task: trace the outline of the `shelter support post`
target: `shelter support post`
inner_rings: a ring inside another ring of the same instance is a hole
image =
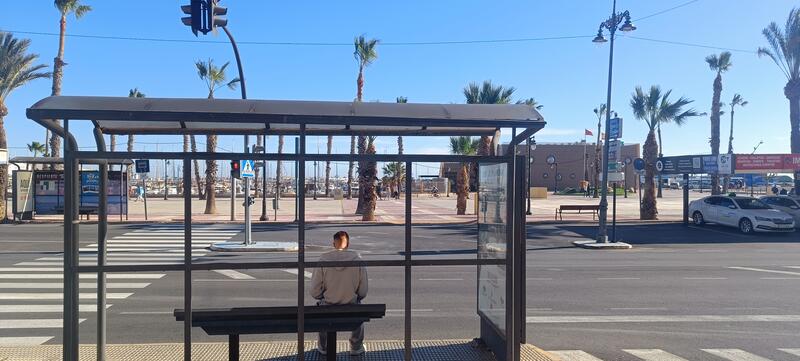
[[[683,177],[683,208],[682,217],[684,226],[688,226],[689,222],[689,174],[684,172]]]
[[[297,177],[296,181],[298,185],[297,190],[297,204],[296,208],[298,225],[298,271],[297,275],[298,279],[297,293],[298,313],[298,319],[297,342],[298,352],[297,359],[300,361],[305,361],[304,344],[304,309],[305,289],[304,285],[305,279],[305,243],[304,239],[305,233],[305,166],[306,140],[306,125],[301,123],[299,141],[297,144],[297,149],[300,156],[297,163],[296,170]]]
[[[411,259],[412,249],[411,245],[412,233],[412,199],[411,195],[412,191],[412,162],[405,162],[405,264],[404,269],[405,283],[404,322],[404,360],[411,361],[412,354],[411,335],[411,310],[412,306],[411,289],[412,285],[411,264]]]
[[[107,181],[109,168],[107,164],[102,163],[98,165],[99,169],[99,183],[97,241],[97,264],[101,269],[97,272],[97,324],[96,328],[97,336],[96,344],[97,356],[97,361],[103,361],[107,358],[105,353],[106,345],[106,274],[102,269],[106,265],[107,245],[108,200],[108,188]],[[102,132],[97,126],[93,129],[98,152],[106,152],[106,147]]]
[[[69,119],[64,119],[64,161],[65,183],[64,187],[65,193],[64,222],[64,267],[63,304],[64,308],[63,319],[63,360],[68,361],[77,361],[79,357],[78,350],[79,332],[78,325],[78,307],[79,299],[78,268],[79,234],[79,206],[80,182],[78,168],[78,162],[73,153],[78,150],[76,142],[69,132]]]
[[[192,259],[192,223],[191,218],[192,214],[191,191],[191,177],[192,165],[191,158],[187,156],[183,160],[183,187],[185,191],[183,192],[184,202],[184,279],[184,308],[185,316],[183,328],[184,338],[184,361],[191,361],[192,347],[192,327],[191,323],[192,317],[192,271],[191,267]]]

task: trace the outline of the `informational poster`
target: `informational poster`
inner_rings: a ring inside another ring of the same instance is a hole
[[[792,172],[800,170],[800,154],[735,154],[735,169],[736,173],[769,173]]]
[[[43,215],[62,214],[64,209],[64,177],[62,171],[35,171],[34,176],[35,191],[34,200],[35,213]],[[108,193],[108,215],[127,213],[127,173],[116,171],[108,173],[107,185]],[[81,171],[80,176],[81,184],[80,188],[79,205],[85,208],[97,207],[99,203],[100,180],[99,171]]]
[[[62,171],[34,171],[34,184],[35,188],[34,195],[34,199],[35,213],[43,215],[57,214],[63,211],[64,178]]]
[[[478,259],[506,259],[506,247],[508,239],[507,199],[508,195],[507,183],[508,167],[504,162],[499,164],[481,164],[479,171],[479,200],[480,204],[478,219]],[[478,271],[479,276],[478,287],[478,312],[494,325],[501,334],[505,334],[505,319],[507,303],[506,296],[506,265],[480,265]]]
[[[29,171],[20,171],[14,171],[14,192],[13,213],[21,219],[24,218],[28,218],[33,209],[33,195],[32,182],[33,172]]]

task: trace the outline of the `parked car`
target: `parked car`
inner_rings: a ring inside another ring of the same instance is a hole
[[[786,213],[790,215],[794,218],[795,223],[795,227],[800,227],[800,199],[794,197],[786,196],[762,196],[760,200],[771,207]]]
[[[762,232],[794,232],[795,222],[791,215],[775,209],[755,198],[735,196],[709,196],[690,202],[689,207],[689,212],[695,225],[702,225],[707,222],[736,227],[743,233]]]

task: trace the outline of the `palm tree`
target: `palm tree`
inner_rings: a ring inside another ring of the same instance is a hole
[[[363,202],[363,212],[362,221],[375,221],[375,212],[377,200],[376,187],[375,183],[377,179],[377,163],[374,161],[363,162],[366,166],[359,169],[359,177],[364,180],[363,183],[363,188],[360,189],[359,200]],[[368,136],[367,141],[366,148],[363,153],[369,155],[376,154],[375,142],[376,136]]]
[[[401,155],[404,153],[404,149],[403,138],[402,136],[398,136],[397,139],[398,150],[398,154]],[[408,102],[408,98],[404,96],[400,96],[396,98],[396,103],[403,104],[409,103]],[[396,168],[399,169],[402,167],[403,169],[405,168],[402,164],[402,162],[397,162],[397,164]],[[398,195],[399,197],[400,184],[398,180],[397,186],[396,184],[397,188]],[[403,177],[404,179],[404,174]]]
[[[608,110],[606,104],[600,104],[600,106],[592,110],[598,119],[596,141],[593,179],[594,191],[593,198],[599,198],[599,180],[600,174],[602,170],[602,160],[601,153],[602,149],[601,144],[602,135],[601,128],[601,124],[602,120],[605,116]]]
[[[275,196],[278,201],[280,201],[281,191],[282,164],[282,160],[277,160],[276,165],[276,173]],[[282,154],[284,146],[284,135],[278,135],[278,154]]]
[[[227,82],[225,71],[230,62],[227,62],[220,67],[213,64],[213,58],[206,61],[199,60],[195,62],[199,78],[205,82],[208,92],[208,99],[214,99],[214,92],[222,87],[227,87],[234,90],[240,81],[238,77]],[[206,160],[206,180],[205,184],[206,194],[206,204],[204,214],[216,214],[215,193],[215,186],[217,175],[217,162],[214,160]],[[207,134],[206,151],[213,154],[216,150],[217,144],[217,134]]]
[[[511,97],[516,88],[512,87],[494,86],[490,80],[485,80],[481,86],[473,82],[463,89],[463,93],[466,99],[466,104],[507,104],[511,102]],[[490,155],[494,152],[491,148],[492,141],[489,136],[481,136],[479,145],[477,151],[477,155]]]
[[[645,93],[641,87],[637,86],[630,102],[635,118],[645,121],[649,129],[648,135],[644,144],[643,155],[645,162],[645,175],[644,192],[642,196],[642,205],[640,209],[640,219],[645,220],[657,219],[657,209],[654,180],[655,174],[655,165],[658,155],[658,146],[654,132],[660,123],[672,122],[681,125],[689,118],[701,115],[693,109],[685,110],[683,109],[694,101],[683,97],[673,102],[669,98],[671,90],[662,94],[660,87],[655,85],[650,88],[649,93]]]
[[[52,73],[41,71],[48,66],[41,64],[34,64],[38,58],[38,54],[28,54],[28,48],[31,40],[14,38],[12,34],[0,32],[0,149],[8,149],[7,140],[4,125],[4,119],[8,114],[8,110],[5,104],[7,98],[13,91],[25,85],[31,81],[42,78],[49,78]],[[5,201],[7,196],[8,164],[0,164],[0,221],[4,221],[6,216]]]
[[[728,149],[728,154],[733,154],[733,144],[732,146],[733,139],[734,119],[735,107],[738,106],[743,107],[747,105],[749,101],[744,100],[742,96],[737,93],[733,97],[730,103],[730,131]],[[723,187],[723,193],[727,193],[727,188],[730,181],[730,177],[726,175],[725,180]]]
[[[537,110],[541,110],[544,106],[542,105],[535,100],[536,99],[532,97],[522,100],[518,100],[515,104],[527,105],[532,107]]]
[[[771,58],[787,78],[787,83],[784,89],[784,94],[789,101],[790,109],[791,153],[800,153],[800,9],[792,8],[782,31],[775,22],[770,23],[762,32],[768,43],[770,48],[762,47],[758,49],[759,56],[767,56]],[[796,190],[800,189],[800,171],[796,171],[794,177]]]
[[[466,214],[467,202],[467,198],[469,193],[470,175],[470,168],[471,166],[469,162],[462,162],[461,167],[457,175],[456,182],[457,205],[456,203],[457,216]],[[476,154],[477,150],[481,143],[479,140],[477,141],[468,136],[460,136],[456,137],[450,137],[450,150],[451,154],[464,155],[472,155]]]
[[[325,197],[329,197],[330,178],[331,166],[331,161],[326,159],[325,166],[325,180],[324,184],[325,192]],[[333,136],[328,134],[327,139],[327,154],[330,155],[332,154],[333,140]]]
[[[133,152],[134,149],[135,137],[133,133],[127,135],[127,152]],[[129,89],[128,97],[137,98],[143,98],[147,96],[138,90],[138,88]],[[129,183],[131,181],[133,169],[129,165],[127,168],[127,179]],[[115,143],[114,135],[112,135],[112,143]],[[113,146],[112,149],[113,152]]]
[[[37,157],[39,153],[44,154],[47,152],[47,148],[45,144],[39,142],[33,141],[31,143],[27,145],[28,150],[33,153],[33,157],[35,158]],[[26,169],[30,169],[30,168],[26,166]]]
[[[385,176],[385,184],[388,184],[390,188],[390,196],[395,194],[395,191],[399,192],[401,188],[401,184],[405,181],[405,172],[406,172],[404,164],[401,162],[397,162],[393,163],[386,163],[382,170]]]
[[[357,92],[357,96],[356,101],[361,102],[363,97],[364,75],[364,69],[375,61],[378,57],[377,50],[377,46],[380,41],[377,39],[366,39],[364,35],[354,38],[354,56],[358,63]],[[359,154],[365,154],[368,147],[366,137],[362,135],[358,135],[358,150]],[[356,214],[362,214],[364,205],[362,201],[365,198],[360,195],[357,203]],[[358,181],[360,192],[364,193],[365,182],[368,180],[360,176]],[[348,182],[352,182],[352,174],[353,162],[349,162],[348,178]],[[359,174],[364,174],[363,168],[367,165],[363,162],[359,160]],[[351,155],[354,151],[354,147],[353,143],[355,139],[351,135]]]
[[[718,54],[713,54],[706,57],[705,60],[711,70],[716,72],[716,76],[713,83],[713,91],[711,113],[710,119],[711,121],[711,130],[710,143],[712,155],[716,156],[719,154],[720,142],[720,132],[721,102],[720,102],[722,87],[722,73],[728,71],[732,65],[731,60],[731,53],[727,51]],[[712,186],[712,194],[719,194],[719,173],[711,174]]]
[[[60,20],[59,43],[57,56],[54,60],[52,92],[51,95],[56,96],[61,94],[61,88],[63,76],[63,68],[66,64],[64,61],[64,50],[67,18],[69,14],[73,14],[75,19],[79,19],[93,9],[90,6],[81,4],[81,0],[54,0],[54,4],[60,13]],[[55,134],[52,134],[49,141],[51,150],[50,154],[54,157],[60,157],[61,138]],[[56,122],[60,122],[58,119]]]

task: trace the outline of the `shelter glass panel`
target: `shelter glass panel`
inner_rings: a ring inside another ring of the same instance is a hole
[[[479,196],[478,233],[478,259],[506,259],[509,222],[507,208],[507,202],[509,194],[508,183],[508,163],[498,163],[496,164],[480,164],[479,169]],[[506,327],[506,306],[508,302],[506,298],[506,265],[478,265],[478,311],[487,320],[492,323],[500,334],[504,335]]]

